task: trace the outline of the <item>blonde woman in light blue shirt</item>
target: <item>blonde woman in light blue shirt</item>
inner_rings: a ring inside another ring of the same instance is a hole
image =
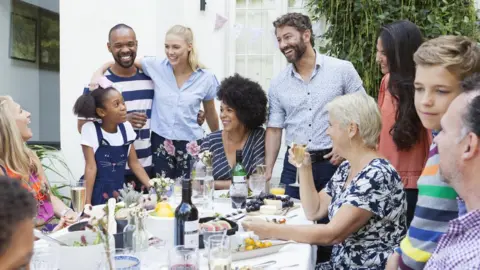
[[[219,129],[219,123],[214,101],[219,83],[214,74],[205,69],[199,62],[194,43],[193,31],[189,28],[178,24],[168,30],[165,40],[165,52],[166,58],[153,57],[137,58],[134,64],[153,80],[155,93],[151,119],[151,144],[152,142],[154,172],[170,178],[189,177],[191,156],[187,153],[194,149],[193,145],[203,138],[204,133],[202,127],[197,124],[197,117],[202,103],[203,105],[205,118],[212,132]],[[95,73],[94,78],[99,78],[112,63],[106,63]]]

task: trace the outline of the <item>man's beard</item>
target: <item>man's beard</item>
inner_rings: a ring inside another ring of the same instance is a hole
[[[130,52],[129,54],[125,54],[121,55],[119,52],[116,56],[115,54],[114,57],[115,62],[123,68],[129,68],[133,66],[136,57],[136,53],[134,52]],[[124,56],[130,56],[130,60],[127,62],[123,61],[122,58]]]
[[[304,43],[304,41],[302,37],[300,41],[300,42],[294,45],[289,46],[286,48],[282,50],[282,52],[285,56],[288,62],[290,63],[294,63],[300,60],[306,51],[306,46]],[[285,55],[285,51],[289,51],[287,50],[293,50],[293,52],[291,58],[290,58]]]

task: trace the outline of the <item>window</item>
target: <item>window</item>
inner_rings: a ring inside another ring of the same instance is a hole
[[[9,95],[26,110],[31,113],[31,128],[34,136],[29,143],[50,145],[60,147],[60,112],[59,67],[60,62],[59,37],[59,0],[40,1],[30,0],[13,0],[5,5],[0,5],[0,13],[7,15],[0,17],[0,33],[7,42],[3,42],[0,48],[4,53],[0,54],[0,70],[5,71],[0,74],[0,95]]]

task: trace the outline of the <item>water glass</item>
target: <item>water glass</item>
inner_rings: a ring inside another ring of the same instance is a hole
[[[190,248],[180,245],[181,246],[176,246],[169,251],[169,270],[199,270],[199,252],[197,248]]]
[[[206,254],[208,254],[209,244],[209,239],[215,236],[222,236],[226,237],[227,230],[215,231],[207,231],[203,229],[201,231],[203,238],[204,247],[206,251]]]
[[[33,256],[30,262],[30,270],[44,270],[59,269],[59,248],[55,246],[51,245],[52,246],[44,246],[37,248],[35,248]]]
[[[258,196],[259,195],[264,191],[266,180],[265,176],[262,174],[252,174],[248,180],[249,182],[250,189],[251,189],[254,196]]]
[[[150,135],[148,131],[144,129],[144,126],[139,128],[139,127],[134,126],[133,128],[138,131],[138,139],[143,140],[150,140]],[[145,115],[148,119],[147,113],[147,109],[140,109],[136,110],[130,111],[133,112]]]
[[[218,236],[213,236],[209,238],[209,249],[208,254],[209,252],[208,261],[210,270],[230,270],[231,268],[232,260],[231,253],[230,240],[228,236],[222,236],[216,235]]]

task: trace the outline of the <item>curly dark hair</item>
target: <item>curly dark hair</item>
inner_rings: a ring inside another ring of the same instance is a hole
[[[413,23],[407,20],[401,20],[382,27],[380,37],[388,63],[390,77],[388,85],[388,90],[397,102],[398,106],[395,118],[395,122],[390,131],[394,142],[398,150],[406,151],[412,148],[420,139],[425,134],[425,130],[415,109],[414,102],[414,92],[415,64],[413,58],[415,51],[419,48],[423,41],[423,37],[419,28]]]
[[[264,124],[266,120],[267,110],[267,98],[265,93],[261,86],[258,83],[243,77],[236,73],[236,74],[223,80],[220,85],[217,95],[218,99],[236,111],[236,115],[239,120],[247,129],[251,130]]]
[[[273,23],[275,30],[280,27],[289,26],[293,27],[302,33],[307,30],[311,31],[310,32],[310,42],[313,48],[314,46],[314,38],[311,21],[309,17],[303,14],[294,12],[292,13],[288,13],[276,19]]]
[[[11,238],[18,224],[23,221],[34,218],[37,210],[36,205],[37,202],[31,193],[21,186],[21,184],[19,180],[9,178],[5,176],[0,176],[0,255],[4,254],[10,245]]]

